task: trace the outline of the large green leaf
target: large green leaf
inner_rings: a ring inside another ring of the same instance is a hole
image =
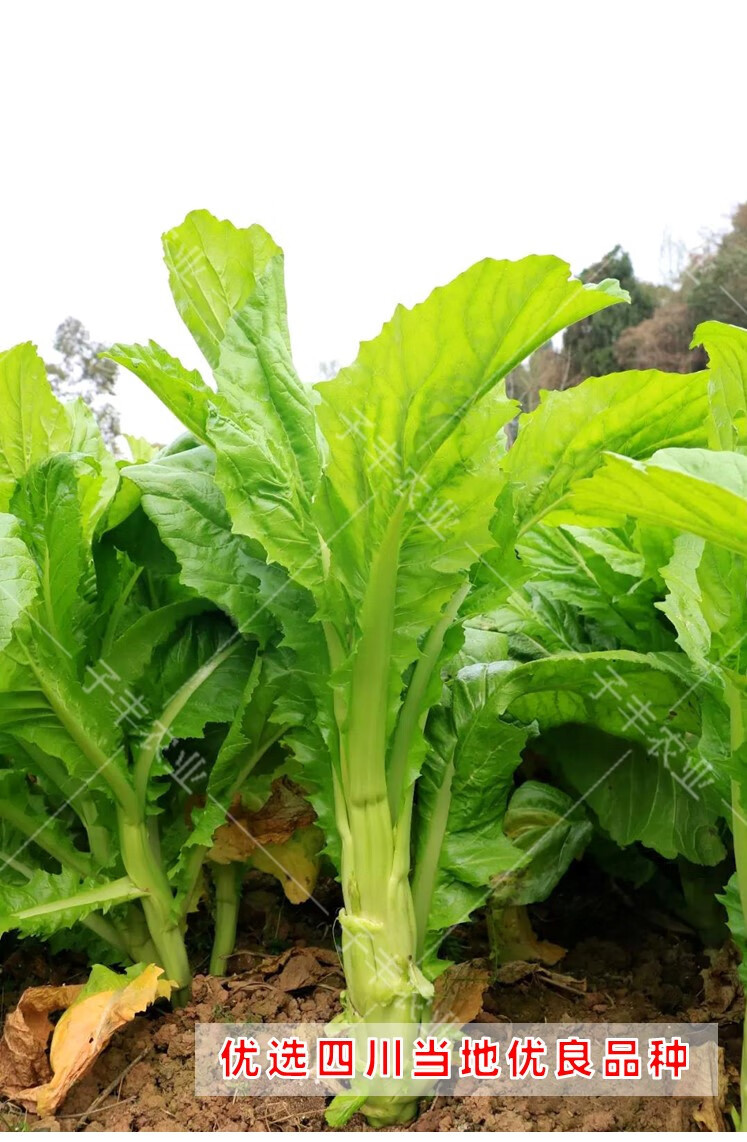
[[[45,458],[49,453],[66,450],[70,444],[71,426],[68,414],[52,392],[46,373],[44,363],[31,343],[24,343],[0,354],[0,405],[2,412],[0,419],[0,510],[7,510],[15,482],[27,472],[31,466]]]
[[[319,420],[332,449],[317,513],[323,533],[339,558],[339,572],[352,592],[361,593],[360,563],[369,567],[393,516],[407,509],[410,529],[419,533],[421,558],[436,547],[442,569],[459,568],[475,559],[467,544],[473,531],[476,544],[484,544],[484,518],[501,485],[494,474],[496,432],[514,414],[515,405],[493,391],[509,370],[562,327],[627,297],[610,281],[591,289],[568,277],[568,265],[552,257],[530,257],[517,262],[481,261],[411,310],[400,306],[377,338],[362,345],[356,362],[317,388],[321,397]],[[446,507],[454,516],[469,485],[477,505],[459,523],[443,514]]]
[[[46,653],[42,645],[33,641],[35,628],[29,627],[23,632],[23,638],[7,647],[1,662],[2,678],[0,685],[0,728],[23,745],[36,747],[63,764],[68,774],[92,789],[110,794],[115,788],[126,801],[129,797],[130,781],[120,726],[123,717],[122,706],[127,699],[127,690],[103,668],[88,671],[81,683],[63,657]]]
[[[458,676],[459,680],[489,686],[494,710],[499,714],[506,712],[526,725],[536,724],[541,731],[571,723],[593,725],[611,734],[644,744],[648,743],[666,727],[671,732],[693,737],[700,731],[697,700],[693,692],[693,678],[682,655],[645,654],[622,650],[582,653],[561,653],[526,663],[500,662],[465,667]]]
[[[114,881],[100,881],[90,878],[84,880],[66,869],[57,875],[36,869],[29,880],[18,884],[0,883],[0,934],[15,929],[25,936],[32,935],[47,937],[56,932],[70,927],[94,912],[105,912],[115,906],[138,898],[144,895],[127,877]]]
[[[594,812],[606,833],[622,847],[638,842],[670,859],[680,854],[696,864],[715,865],[727,854],[720,834],[719,819],[723,814],[723,797],[716,787],[709,789],[707,775],[697,769],[688,774],[683,765],[685,759],[677,751],[668,765],[651,757],[641,744],[623,741],[584,726],[572,726],[553,731],[542,737],[539,749],[554,761],[563,780],[573,788],[586,806]]]
[[[625,650],[582,654],[560,654],[519,665],[509,662],[467,667],[458,674],[458,683],[482,688],[489,697],[489,713],[496,719],[506,714],[542,737],[533,747],[555,759],[565,781],[578,793],[577,804],[585,803],[595,811],[604,829],[622,846],[639,841],[670,857],[679,853],[696,862],[714,864],[725,855],[717,824],[723,815],[724,777],[711,769],[703,752],[696,676],[691,673],[683,655],[645,655]]]
[[[178,626],[187,618],[210,609],[210,604],[200,597],[170,603],[156,609],[147,611],[118,633],[105,655],[106,665],[120,678],[129,683],[141,676],[144,668],[151,660],[157,647],[174,633]]]
[[[668,589],[666,599],[657,605],[667,616],[677,632],[677,641],[693,663],[702,669],[710,655],[711,633],[703,612],[703,594],[697,573],[703,559],[704,541],[696,536],[686,534],[675,537],[673,556],[661,570]]]
[[[181,580],[230,614],[244,634],[253,633],[264,644],[276,637],[279,628],[288,648],[282,668],[282,684],[269,686],[278,704],[279,722],[294,728],[286,739],[304,768],[303,778],[320,819],[326,824],[332,858],[336,860],[330,757],[335,757],[327,652],[312,598],[277,565],[265,565],[261,547],[252,539],[233,532],[222,493],[214,481],[212,456],[205,448],[198,448],[125,470],[141,489],[143,507],[159,529],[160,535],[179,560]],[[216,770],[216,790],[229,787]]]
[[[0,652],[11,639],[15,623],[36,596],[39,589],[39,582],[34,562],[20,535],[20,526],[15,517],[7,514],[0,514]]]
[[[12,852],[13,857],[26,860],[32,857],[38,862],[42,853],[48,854],[62,866],[83,876],[90,875],[94,870],[90,855],[75,845],[71,828],[74,823],[74,816],[65,800],[60,799],[58,790],[50,789],[44,779],[46,775],[44,768],[36,766],[31,756],[13,747],[7,751],[16,763],[15,768],[0,768],[0,818],[16,831],[17,837]],[[23,769],[24,762],[28,764],[34,780],[29,779]],[[71,791],[70,804],[75,800],[74,791]]]
[[[695,331],[691,347],[703,346],[709,355],[708,388],[711,414],[713,419],[714,435],[712,445],[717,448],[743,451],[747,442],[747,330],[719,322],[709,321],[700,324]]]
[[[232,625],[225,620],[217,621],[215,615],[202,615],[190,619],[168,640],[160,644],[140,680],[139,690],[148,696],[148,705],[156,715],[156,727],[165,745],[172,737],[199,738],[208,722],[232,722],[240,703],[246,678],[254,658],[254,648],[239,636]]]
[[[331,571],[350,601],[348,614],[339,600],[331,610],[350,658],[348,672],[339,674],[340,686],[351,689],[354,712],[348,730],[350,756],[383,755],[397,717],[404,669],[418,657],[420,644],[437,625],[466,580],[466,571],[492,542],[489,525],[502,483],[498,462],[501,454],[500,429],[515,413],[514,403],[506,400],[500,382],[515,364],[563,326],[624,298],[613,282],[590,289],[569,278],[567,264],[550,257],[530,257],[518,262],[482,261],[409,311],[400,306],[377,338],[362,345],[356,362],[331,381],[319,383],[319,421],[330,446],[330,456],[315,504],[315,516],[331,556]],[[398,756],[390,794],[393,804],[417,772],[423,745],[416,734],[402,781]],[[424,689],[417,713],[421,716],[433,696]]]
[[[234,313],[241,309],[255,289],[257,279],[265,270],[271,260],[282,256],[281,251],[262,227],[257,225],[244,229],[237,229],[230,222],[217,220],[207,210],[190,212],[182,224],[163,236],[164,251],[172,293],[180,314],[211,366],[215,368],[218,363],[220,346],[227,324]]]
[[[519,435],[503,466],[509,482],[501,494],[492,528],[494,543],[474,569],[469,614],[480,614],[504,603],[508,593],[531,575],[532,566],[514,553],[517,546],[535,543],[547,520],[561,520],[572,527],[587,522],[572,511],[561,512],[578,481],[590,476],[602,462],[606,451],[617,450],[636,458],[646,458],[665,446],[705,444],[708,440],[706,374],[679,375],[650,370],[592,378],[572,390],[545,394],[538,408],[521,418]],[[618,556],[609,564],[618,572],[622,569]]]
[[[726,909],[729,928],[732,937],[740,952],[741,960],[738,971],[739,977],[744,987],[747,987],[747,925],[745,918],[740,895],[737,873],[735,872],[729,880],[725,888],[723,896],[717,897]]]
[[[128,369],[148,386],[151,390],[198,439],[206,440],[206,424],[209,400],[215,397],[196,370],[188,370],[175,358],[151,340],[147,346],[117,344],[103,355]]]
[[[187,875],[185,885],[187,889],[191,850],[196,846],[209,847],[216,831],[224,822],[234,796],[237,792],[247,792],[245,784],[285,728],[274,720],[281,679],[268,661],[258,658],[249,672],[236,713],[210,770],[205,791],[205,806],[192,810],[192,827],[182,847],[182,857],[175,878],[180,882],[182,869]],[[278,767],[263,765],[261,778],[254,777],[249,787],[253,798],[259,796],[258,806],[269,796],[272,779]]]
[[[428,749],[417,788],[417,807],[414,827],[415,847],[415,869],[413,886],[419,950],[429,959],[438,942],[437,932],[462,922],[488,897],[491,878],[518,869],[527,857],[507,839],[503,829],[504,814],[528,730],[498,717],[492,679],[485,673],[455,680],[449,688],[450,705],[432,710],[428,723]]]
[[[516,488],[515,509],[523,532],[564,497],[575,482],[593,473],[605,451],[619,451],[635,459],[645,459],[663,447],[698,446],[707,443],[707,377],[705,373],[684,375],[651,371],[622,373],[590,379],[572,390],[547,394],[536,411],[523,417],[517,440],[508,457],[507,471]]]
[[[156,345],[114,348],[112,356],[144,379],[199,438],[214,443],[218,457],[218,479],[227,500],[235,530],[260,541],[271,558],[291,570],[300,583],[318,582],[321,574],[321,551],[311,519],[311,500],[319,480],[320,458],[311,391],[299,381],[292,363],[286,315],[282,252],[259,225],[242,230],[198,210],[163,238],[172,291],[180,313],[215,372],[218,394],[210,392],[196,373],[190,373]]]
[[[63,765],[69,774],[100,790],[118,789],[124,798],[129,797],[129,781],[114,699],[123,694],[115,694],[111,679],[84,670],[86,631],[95,614],[87,597],[96,587],[90,548],[84,541],[80,494],[80,470],[87,471],[87,461],[78,455],[59,454],[35,465],[20,479],[12,504],[23,520],[19,525],[35,565],[36,594],[16,623],[13,639],[0,657],[0,726],[19,743],[37,748]],[[5,543],[16,543],[11,534]]]
[[[618,522],[628,515],[649,523],[697,535],[742,555],[747,555],[747,457],[734,452],[712,452],[697,448],[687,449],[672,448],[659,451],[647,462],[636,461],[620,455],[609,455],[593,477],[575,484],[567,500],[567,508],[554,511],[549,518],[555,523],[582,515],[598,522]]]
[[[93,571],[84,537],[80,498],[79,461],[66,453],[49,458],[32,467],[20,482],[12,501],[12,509],[22,522],[22,535],[36,564],[40,586],[40,606],[36,624],[38,637],[51,642],[64,655],[75,658],[81,650],[84,615],[90,609],[85,599],[87,578]]]
[[[513,844],[527,856],[527,862],[498,876],[492,883],[492,899],[505,906],[521,906],[543,901],[548,898],[573,861],[581,855],[591,839],[593,827],[582,806],[563,791],[538,781],[527,781],[516,789],[509,802],[504,818],[504,831]]]
[[[260,593],[261,584],[265,583],[265,595],[269,596],[281,586],[266,566],[263,551],[256,542],[233,532],[223,496],[214,479],[214,457],[207,448],[202,447],[125,469],[125,474],[142,491],[142,507],[156,526],[162,539],[178,560],[181,581],[226,611],[244,634],[255,634],[265,642],[275,630],[274,620]]]
[[[596,649],[622,647],[635,650],[661,650],[673,648],[671,635],[657,614],[654,605],[660,594],[659,584],[648,576],[644,557],[632,536],[624,531],[582,528],[569,525],[556,528],[538,527],[532,530],[517,547],[525,572],[531,577],[525,591],[531,595],[533,608],[539,595],[544,602],[567,603],[573,608],[575,619],[585,627],[586,647]],[[565,649],[581,649],[569,643]]]
[[[88,458],[89,464],[79,466],[79,493],[83,531],[88,542],[101,528],[103,519],[117,491],[120,481],[117,463],[106,445],[92,410],[80,397],[65,406],[71,423],[70,441],[68,450],[72,453],[79,453]]]

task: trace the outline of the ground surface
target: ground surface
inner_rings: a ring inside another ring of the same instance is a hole
[[[724,1096],[719,1100],[644,1098],[440,1099],[423,1105],[411,1131],[600,1130],[729,1130],[727,1087],[733,1089],[738,1059],[742,1000],[729,947],[709,954],[684,926],[614,892],[583,894],[576,879],[548,905],[534,911],[539,934],[569,948],[564,961],[552,970],[520,964],[505,966],[485,996],[479,1021],[650,1021],[675,1019],[719,1022],[724,1055]],[[42,1120],[17,1112],[10,1104],[0,1109],[0,1128],[35,1130],[196,1130],[301,1131],[325,1129],[322,1099],[197,1099],[193,1093],[193,1046],[195,1021],[326,1020],[337,1012],[342,981],[330,926],[309,906],[299,910],[278,907],[277,897],[261,885],[246,903],[247,916],[264,918],[260,944],[288,947],[273,956],[255,949],[245,935],[230,979],[196,976],[192,1004],[177,1013],[153,1011],[120,1032],[89,1074],[72,1091],[56,1119]],[[7,1011],[23,986],[53,980],[71,982],[81,967],[61,958],[49,963],[26,952],[13,954],[3,967],[3,1005]],[[480,926],[464,934],[463,953],[480,954]],[[349,1123],[353,1130],[367,1129],[359,1115]]]

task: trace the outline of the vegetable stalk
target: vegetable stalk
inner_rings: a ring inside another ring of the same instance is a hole
[[[215,890],[215,933],[209,968],[211,975],[225,976],[228,957],[233,953],[236,937],[242,878],[242,866],[239,861],[226,864],[211,863],[211,869]]]
[[[148,928],[166,976],[178,986],[173,1000],[177,1005],[187,1002],[191,981],[191,973],[182,931],[179,924],[172,892],[160,863],[154,857],[145,822],[141,819],[132,822],[120,808],[118,812],[118,824],[122,858],[128,874],[137,887],[145,893],[142,904]]]

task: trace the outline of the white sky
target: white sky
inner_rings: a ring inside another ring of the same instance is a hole
[[[74,314],[102,341],[156,339],[192,367],[202,363],[171,302],[158,237],[191,209],[204,206],[242,226],[260,220],[285,248],[291,331],[299,372],[315,380],[319,361],[352,359],[359,339],[373,336],[399,300],[411,304],[479,258],[556,252],[579,270],[619,242],[629,250],[640,275],[660,279],[664,236],[696,245],[703,229],[723,227],[733,206],[747,198],[747,166],[744,52],[747,6],[743,3],[606,2],[414,3],[263,0],[46,4],[27,0],[0,11],[3,60],[0,79],[0,347],[30,338],[47,350],[58,322]],[[173,422],[138,381],[119,382],[124,430],[163,441],[173,434]]]

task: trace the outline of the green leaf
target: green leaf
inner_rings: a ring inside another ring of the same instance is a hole
[[[178,359],[173,357],[156,343],[151,340],[147,346],[135,344],[129,346],[118,344],[102,355],[125,367],[146,384],[149,389],[168,407],[187,429],[202,441],[206,440],[206,424],[209,402],[215,395],[196,370],[187,370]],[[134,456],[136,462],[142,457]]]
[[[561,790],[537,781],[526,781],[512,794],[504,819],[504,832],[514,845],[528,856],[528,861],[518,868],[501,875],[493,881],[493,899],[505,905],[526,905],[546,900],[575,859],[581,855],[591,839],[593,828],[581,805]]]
[[[460,681],[484,685],[490,689],[492,705],[497,714],[507,713],[527,726],[536,724],[540,731],[569,724],[590,725],[616,736],[645,745],[663,735],[664,728],[688,741],[700,732],[698,704],[692,692],[693,679],[683,655],[645,654],[622,650],[582,653],[561,653],[526,663],[498,662],[467,667],[457,676]]]
[[[536,527],[517,545],[523,567],[530,579],[523,591],[531,596],[533,610],[540,595],[544,603],[571,604],[575,619],[585,630],[586,647],[596,649],[622,647],[637,650],[658,650],[673,649],[671,635],[656,613],[655,602],[660,596],[660,586],[646,574],[645,561],[637,546],[625,532],[599,528],[594,530],[567,525],[559,528]],[[569,640],[566,649],[583,649]]]
[[[291,654],[286,650],[276,714],[280,722],[294,728],[286,739],[303,767],[303,779],[317,813],[326,826],[331,859],[337,860],[330,758],[335,749],[332,728],[331,696],[327,682],[329,667],[322,630],[310,595],[287,577],[281,567],[265,565],[263,551],[255,541],[233,532],[223,497],[212,476],[212,457],[205,448],[198,448],[126,470],[143,491],[143,507],[179,560],[181,580],[212,600],[233,618],[243,633],[254,633],[265,644],[276,638],[278,621]]]
[[[315,516],[331,557],[331,572],[345,594],[328,605],[350,657],[338,685],[364,698],[366,709],[350,718],[347,750],[351,756],[382,755],[398,714],[403,672],[418,657],[421,645],[465,583],[467,570],[492,542],[489,525],[502,483],[500,429],[514,416],[515,404],[505,399],[500,381],[518,362],[565,324],[625,298],[611,282],[589,289],[568,277],[568,265],[552,257],[530,257],[518,262],[482,261],[411,310],[400,307],[376,339],[362,345],[356,362],[329,381],[316,386],[320,396],[319,421],[330,447],[330,457],[315,503]],[[416,774],[423,749],[416,736],[407,764],[406,785]]]
[[[271,612],[261,601],[260,587],[264,582],[266,595],[271,595],[281,584],[267,569],[262,549],[255,542],[233,532],[223,496],[214,479],[214,458],[207,448],[201,447],[148,463],[125,468],[125,475],[142,491],[142,508],[157,527],[162,540],[178,559],[181,581],[226,611],[244,634],[255,634],[265,642],[277,628]]]
[[[554,512],[548,519],[552,522],[565,522],[569,512],[590,517],[596,522],[618,521],[627,515],[652,524],[691,533],[743,555],[747,555],[747,457],[734,452],[711,452],[698,448],[686,449],[671,448],[656,453],[650,461],[644,463],[619,455],[607,455],[604,464],[591,479],[576,483],[567,501],[568,508]]]
[[[87,673],[83,684],[76,678],[64,657],[47,655],[39,641],[33,647],[28,638],[22,646],[11,644],[0,662],[2,681],[0,685],[0,727],[21,744],[35,746],[51,757],[59,760],[70,775],[83,781],[93,790],[100,790],[110,795],[115,788],[125,800],[129,797],[129,776],[115,699],[127,697],[124,688],[117,692],[116,681],[99,672]]]
[[[215,374],[218,392],[245,433],[244,449],[251,449],[257,471],[255,477],[258,489],[288,480],[287,468],[293,476],[292,488],[299,498],[312,496],[319,481],[320,459],[312,390],[298,379],[292,360],[287,323],[282,255],[278,253],[256,277],[254,290],[235,311],[226,326]]]
[[[738,973],[743,986],[747,987],[747,929],[739,889],[738,877],[736,871],[727,882],[723,895],[716,897],[725,907],[727,914],[727,919],[731,935],[740,952],[741,958]]]
[[[483,673],[464,680],[461,676],[449,687],[450,705],[432,710],[427,725],[429,747],[417,787],[417,801],[414,831],[416,857],[413,890],[420,951],[424,951],[426,942],[435,948],[440,938],[435,933],[462,922],[488,897],[491,878],[522,866],[526,856],[507,839],[503,827],[504,814],[528,730],[498,718],[491,676]]]
[[[12,509],[22,522],[21,531],[29,551],[34,559],[41,588],[41,604],[36,635],[46,640],[72,659],[79,654],[82,643],[82,628],[88,607],[84,598],[86,580],[91,571],[83,530],[78,473],[80,462],[73,456],[63,454],[50,457],[31,468],[20,482],[12,501]]]
[[[598,819],[605,832],[619,845],[624,847],[638,841],[669,859],[681,854],[696,864],[715,865],[727,855],[719,831],[719,819],[723,814],[723,798],[717,789],[698,782],[698,772],[688,775],[683,764],[687,759],[675,751],[668,765],[656,762],[642,745],[618,739],[584,726],[571,726],[543,735],[539,747],[542,753],[553,760],[564,782],[568,783]]]
[[[433,548],[443,569],[459,569],[476,557],[467,545],[472,531],[478,547],[486,542],[484,521],[501,486],[495,474],[495,434],[515,413],[515,404],[492,394],[503,377],[520,361],[562,327],[626,297],[613,282],[590,288],[568,277],[568,265],[552,257],[530,257],[517,262],[481,261],[410,311],[400,306],[377,338],[362,345],[357,361],[332,380],[316,385],[321,398],[319,419],[327,440],[334,443],[317,513],[326,540],[339,555],[340,570],[351,591],[360,592],[360,572],[353,574],[363,555],[367,567],[392,518],[407,504],[410,530],[417,533],[421,560]],[[469,486],[477,505],[457,521],[444,508],[459,508]]]
[[[719,322],[710,321],[699,324],[696,328],[690,348],[703,346],[709,355],[708,386],[710,408],[714,426],[714,435],[712,446],[718,449],[743,451],[747,440],[747,330]]]
[[[618,450],[636,458],[646,458],[665,446],[706,444],[708,410],[705,372],[684,376],[651,370],[591,378],[572,390],[545,394],[538,408],[521,418],[519,435],[503,466],[509,483],[502,491],[492,529],[495,544],[483,553],[480,564],[473,569],[473,589],[469,602],[469,614],[482,614],[504,603],[508,592],[528,577],[530,570],[514,553],[520,538],[523,545],[535,541],[539,524],[561,522],[571,525],[610,523],[610,517],[585,519],[567,507],[577,482],[591,476],[609,450]],[[619,562],[609,565],[620,571]]]
[[[20,535],[20,526],[15,517],[7,514],[0,514],[0,651],[9,643],[16,622],[36,596],[39,588],[39,582],[34,562]]]
[[[603,828],[621,846],[639,840],[670,858],[680,853],[696,863],[715,864],[725,855],[718,828],[725,792],[721,775],[713,771],[701,751],[699,710],[694,693],[694,677],[680,655],[646,655],[625,651],[560,655],[522,664],[495,663],[463,669],[457,682],[484,687],[490,695],[490,710],[495,718],[507,713],[541,738],[532,748],[555,759],[564,780],[597,815]]]
[[[71,422],[71,432],[68,452],[81,453],[92,462],[80,467],[78,473],[82,524],[85,537],[89,542],[100,529],[102,521],[117,491],[120,481],[117,463],[105,443],[92,410],[80,397],[65,407]]]
[[[203,615],[189,620],[171,639],[160,644],[143,676],[139,689],[147,695],[151,708],[157,712],[158,730],[167,729],[165,743],[172,737],[187,738],[200,737],[208,722],[232,722],[239,705],[247,674],[251,668],[255,652],[227,621],[215,621],[215,616]]]
[[[299,381],[292,362],[287,324],[282,252],[259,226],[237,231],[229,222],[220,222],[200,211],[166,237],[167,261],[170,265],[172,290],[187,324],[213,366],[218,390],[206,432],[218,455],[217,477],[229,507],[235,530],[261,543],[271,559],[289,569],[300,583],[310,585],[321,577],[321,551],[311,519],[311,502],[320,477],[320,457],[311,391]]]
[[[272,721],[278,696],[277,684],[267,662],[258,658],[249,672],[237,711],[210,771],[207,783],[204,808],[194,810],[192,816],[193,828],[183,846],[185,851],[195,846],[211,846],[217,828],[223,824],[235,793],[240,791],[268,750],[279,737],[283,728]],[[272,775],[271,771],[265,771],[262,782],[252,783],[252,793],[260,789],[269,796]]]
[[[71,927],[78,921],[97,911],[105,912],[115,906],[144,896],[127,877],[114,881],[83,880],[67,869],[56,875],[36,869],[30,879],[22,884],[0,883],[0,934],[16,929],[24,936],[32,935],[46,937],[62,929]]]
[[[227,324],[234,313],[241,309],[255,290],[257,278],[262,275],[271,259],[281,257],[281,251],[262,227],[257,225],[244,230],[235,228],[229,221],[220,221],[204,210],[190,212],[182,224],[164,235],[163,242],[171,289],[179,312],[210,365],[215,368],[218,363],[220,346]]]
[[[106,665],[121,679],[130,683],[141,675],[144,668],[152,658],[156,648],[174,632],[184,619],[209,609],[209,604],[204,599],[194,598],[171,603],[143,614],[117,636],[106,654]]]
[[[707,373],[671,374],[650,370],[642,372],[634,371],[590,379],[570,391],[547,393],[538,409],[522,418],[518,438],[508,457],[507,473],[516,487],[515,510],[523,532],[560,502],[579,479],[591,476],[605,452],[622,452],[634,459],[646,459],[662,448],[704,445],[707,441]],[[568,523],[579,522],[569,517]]]
[[[0,510],[7,510],[15,483],[36,463],[51,453],[69,449],[71,429],[68,413],[54,395],[48,380],[44,363],[31,343],[24,343],[0,354],[0,406],[4,410],[0,422]]]
[[[94,871],[90,855],[75,845],[71,833],[77,823],[70,809],[75,796],[60,801],[57,789],[48,786],[44,779],[46,775],[43,767],[36,764],[37,754],[31,755],[11,744],[6,750],[17,767],[0,769],[0,818],[16,831],[16,842],[12,850],[13,857],[26,861],[32,858],[45,865],[49,862],[39,854],[48,854],[62,866],[83,877]],[[25,772],[33,774],[33,780],[29,780]],[[0,875],[2,875],[2,860],[0,860]]]
[[[159,446],[151,443],[143,437],[131,435],[133,434],[123,433],[126,440],[134,463],[146,463],[154,459],[159,454]]]
[[[661,570],[669,592],[664,601],[657,604],[670,620],[677,631],[677,641],[693,663],[700,668],[706,666],[710,651],[711,633],[703,613],[703,601],[702,590],[698,580],[698,569],[703,558],[704,540],[688,534],[677,536],[674,540],[674,551],[671,559]]]
[[[120,550],[127,554],[134,566],[142,566],[150,575],[160,578],[176,577],[179,572],[179,564],[170,548],[163,542],[156,526],[142,508],[138,489],[126,478],[122,483],[121,490],[129,490],[135,498],[135,503],[128,497],[126,515],[107,534],[107,538]]]
[[[478,618],[505,636],[508,642],[508,652],[501,655],[485,655],[481,661],[499,660],[511,658],[520,661],[568,651],[585,653],[590,649],[610,649],[608,641],[600,644],[577,609],[545,592],[544,586],[527,583],[510,593],[504,602]]]

